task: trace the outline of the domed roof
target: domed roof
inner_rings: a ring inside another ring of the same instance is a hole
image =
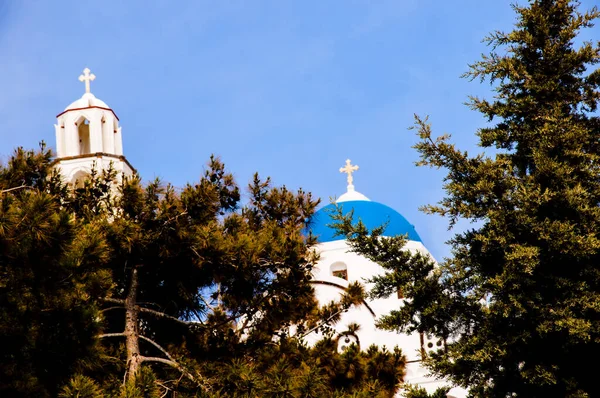
[[[330,204],[317,211],[311,218],[309,225],[307,229],[315,235],[319,243],[329,242],[339,240],[344,240],[345,236],[337,235],[335,229],[329,226],[335,221],[331,217],[336,210],[336,205],[341,208],[342,214],[346,215],[353,210],[353,223],[361,221],[370,232],[375,228],[385,225],[383,236],[394,237],[392,236],[407,235],[408,239],[414,241],[421,242],[421,239],[417,233],[413,225],[408,222],[402,215],[393,209],[380,203],[372,201],[361,193],[356,191],[354,186],[352,173],[360,168],[356,165],[352,165],[350,159],[347,159],[345,166],[339,169],[340,173],[347,173],[347,192],[342,195],[337,199],[336,204]]]
[[[110,109],[110,107],[103,101],[97,98],[91,93],[85,93],[81,98],[75,101],[68,106],[65,110],[66,111],[75,109],[79,109],[93,107],[97,107]]]
[[[344,216],[353,210],[353,222],[362,221],[369,231],[386,223],[388,223],[382,235],[391,237],[401,235],[408,235],[408,239],[414,241],[421,242],[421,238],[416,231],[413,225],[408,222],[402,215],[393,209],[383,204],[363,199],[364,200],[352,200],[342,201],[338,200],[337,205],[341,208]],[[336,230],[328,225],[333,223],[331,216],[335,210],[335,204],[329,204],[316,212],[311,219],[311,223],[309,228],[316,237],[319,243],[330,242],[330,241],[343,240],[344,236],[336,235]]]
[[[336,201],[337,203],[349,201],[370,201],[370,199],[361,193],[355,190],[353,185],[349,186],[347,192],[341,195]]]

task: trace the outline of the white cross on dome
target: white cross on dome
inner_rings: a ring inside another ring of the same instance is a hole
[[[83,71],[83,74],[79,76],[79,81],[84,82],[85,82],[85,93],[90,93],[90,82],[94,80],[95,80],[96,76],[92,73],[89,72],[91,72],[89,68],[85,68]]]

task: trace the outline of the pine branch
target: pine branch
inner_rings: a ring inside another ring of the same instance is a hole
[[[117,337],[126,337],[126,334],[124,333],[105,333],[107,334],[102,334],[98,335],[98,338]]]
[[[22,189],[35,189],[31,186],[25,185],[21,185],[21,186],[9,188],[8,189],[0,190],[0,194],[3,193],[11,192],[12,191]]]
[[[212,311],[214,312],[215,310],[215,308],[210,304],[208,302],[203,296],[200,296],[200,297],[203,302],[207,307],[208,308]]]
[[[159,311],[149,309],[144,307],[140,307],[138,306],[139,311],[143,313],[146,313],[151,314],[159,318],[171,320],[187,326],[195,326],[199,327],[204,326],[201,322],[197,322],[185,321],[173,316],[164,313]]]
[[[167,319],[174,321],[187,326],[202,326],[202,322],[197,322],[185,321],[173,316],[163,313],[164,312],[154,310],[136,305],[136,309],[137,309],[141,312],[154,315],[158,318]],[[113,298],[103,298],[101,300],[107,303],[110,303],[123,305],[125,304],[125,300]],[[123,307],[110,307],[101,311],[107,311],[112,309],[121,308],[125,308]]]
[[[175,383],[177,386],[181,381],[181,380],[184,376],[182,373],[178,379],[168,380],[167,380],[160,382],[157,381],[157,384],[165,388],[165,393],[160,397],[162,398],[167,396],[169,391],[173,391],[173,389],[166,385],[169,383]]]
[[[121,299],[111,298],[106,297],[108,298],[103,298],[99,300],[106,302],[107,303],[111,303],[116,304],[125,305],[125,300]]]
[[[172,221],[176,220],[180,217],[188,214],[187,210],[182,212],[176,215],[175,216],[168,219],[163,223],[163,227],[165,226]]]
[[[157,381],[156,383],[160,386],[164,388],[165,390],[165,391],[161,397],[159,398],[163,398],[166,397],[171,390],[172,389],[166,386],[162,383]]]
[[[172,367],[176,369],[182,373],[186,377],[191,381],[195,383],[205,391],[208,391],[207,382],[206,380],[200,380],[190,373],[181,365],[177,362],[173,360],[156,357],[151,357],[141,356],[141,362],[153,362],[162,363]]]
[[[192,381],[207,391],[207,388],[204,380],[204,384],[193,375],[190,373],[171,356],[168,351],[159,344],[147,337],[142,335],[138,335],[138,339],[139,338],[151,344],[156,348],[162,352],[168,359],[161,358],[157,357],[149,357],[141,356],[141,362],[157,362],[166,364],[178,370],[185,376]],[[126,337],[126,333],[106,333],[98,336],[98,338],[117,337]]]
[[[329,317],[326,320],[322,321],[316,326],[311,329],[310,329],[298,337],[296,338],[301,339],[303,338],[312,332],[323,326],[328,324],[332,319],[343,312],[345,312],[349,309],[345,308],[342,308],[342,309],[334,313]]]
[[[169,360],[174,361],[175,361],[173,357],[160,345],[151,339],[146,337],[142,335],[139,335],[139,338],[151,344],[162,352]]]
[[[101,312],[104,312],[116,309],[125,309],[125,307],[121,306],[112,306],[114,307],[109,307],[101,310]]]

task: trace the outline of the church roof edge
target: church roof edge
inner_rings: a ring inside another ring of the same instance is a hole
[[[116,119],[120,121],[119,117],[117,115],[114,111],[114,110],[108,107],[96,106],[86,106],[88,107],[74,108],[68,108],[66,109],[62,112],[55,116],[57,117],[57,118],[64,114],[68,112],[94,108],[98,109],[107,110],[111,112],[112,112]]]

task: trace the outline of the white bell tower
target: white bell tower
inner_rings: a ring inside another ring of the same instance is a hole
[[[57,157],[56,162],[66,182],[74,184],[83,182],[93,169],[100,171],[107,168],[112,164],[113,169],[117,171],[118,175],[124,174],[128,176],[134,174],[135,170],[127,160],[123,154],[121,129],[118,118],[113,110],[105,103],[94,96],[90,91],[90,82],[96,78],[87,67],[79,77],[80,81],[85,83],[85,92],[83,96],[71,104],[61,113],[57,115],[56,134],[56,147]]]

